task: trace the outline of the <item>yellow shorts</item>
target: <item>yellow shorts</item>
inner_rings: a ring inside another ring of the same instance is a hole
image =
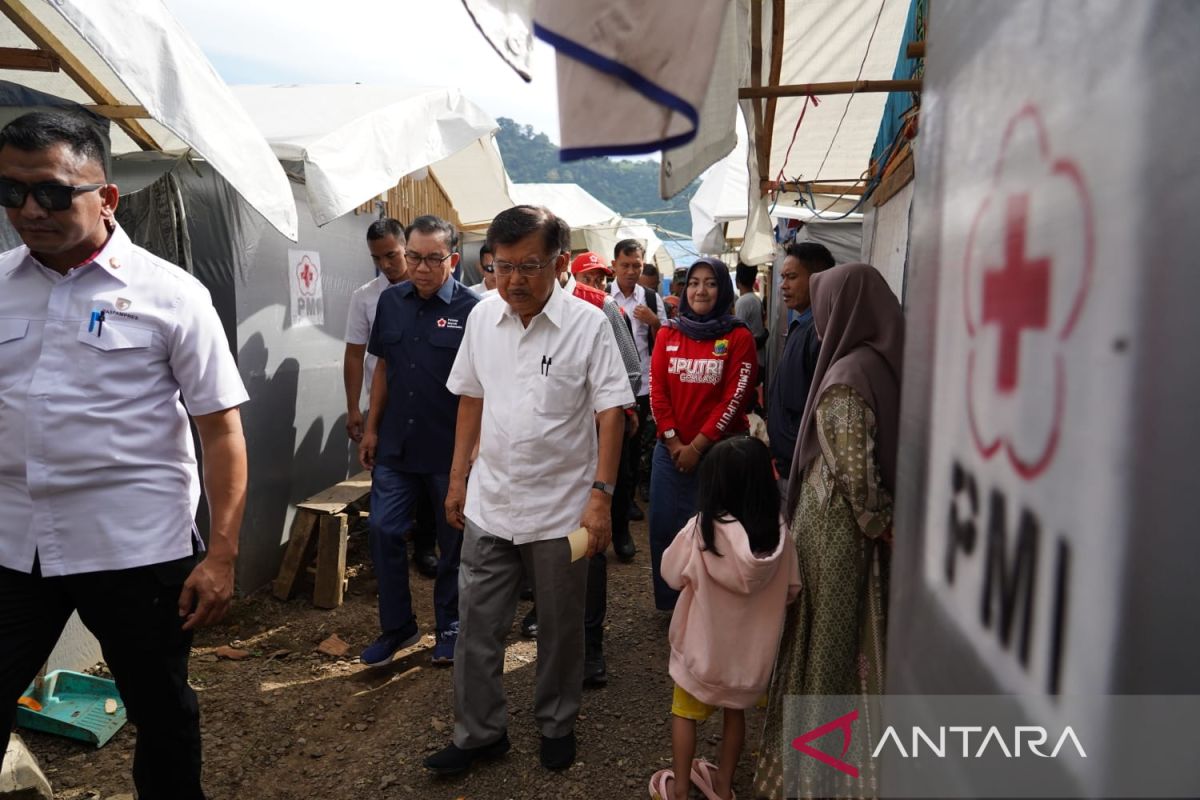
[[[720,708],[703,703],[677,684],[674,687],[671,713],[675,716],[699,722],[705,721]],[[767,703],[767,697],[765,693],[756,704],[756,708],[765,708]]]

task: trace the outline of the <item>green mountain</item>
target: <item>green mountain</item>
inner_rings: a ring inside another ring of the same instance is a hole
[[[669,201],[663,201],[659,195],[659,163],[652,161],[600,158],[563,162],[559,158],[559,149],[545,134],[501,116],[497,141],[507,171],[515,183],[577,183],[599,200],[622,215],[638,217],[652,211],[672,212],[646,216],[647,221],[667,230],[690,235],[691,223],[688,202],[700,184],[696,181]],[[660,231],[660,238],[669,239],[668,235]]]

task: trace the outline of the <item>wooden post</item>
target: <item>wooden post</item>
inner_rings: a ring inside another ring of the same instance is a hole
[[[348,535],[348,520],[345,514],[321,516],[319,539],[317,550],[316,573],[313,600],[313,605],[319,608],[330,609],[339,607],[343,601]]]
[[[290,530],[288,544],[282,565],[273,585],[273,594],[276,598],[286,601],[293,591],[297,577],[306,563],[312,534],[318,523],[318,516],[314,512],[298,508]]]

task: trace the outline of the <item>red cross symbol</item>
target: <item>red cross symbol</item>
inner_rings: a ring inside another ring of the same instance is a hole
[[[1021,335],[1024,330],[1046,329],[1049,319],[1051,260],[1047,258],[1027,259],[1025,254],[1029,201],[1029,194],[1019,194],[1008,197],[1005,236],[1005,264],[1001,267],[987,272],[984,279],[982,319],[984,323],[996,323],[1001,331],[996,381],[997,392],[1010,393],[1016,389],[1019,369]]]
[[[306,290],[311,289],[313,283],[315,279],[315,271],[312,265],[306,257],[301,264],[299,276]]]

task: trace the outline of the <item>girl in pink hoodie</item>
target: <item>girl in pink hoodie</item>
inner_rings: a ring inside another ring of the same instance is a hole
[[[690,788],[688,782],[675,780],[675,775],[688,775],[709,800],[732,798],[733,775],[745,739],[745,710],[759,702],[768,686],[788,605],[801,589],[796,549],[780,516],[780,498],[768,448],[756,439],[737,436],[714,445],[701,463],[698,489],[699,513],[684,526],[662,556],[662,578],[681,593],[670,624],[670,674],[675,682],[672,727],[673,769],[660,770],[651,780],[650,796],[664,800],[684,800]],[[719,767],[702,760],[693,761],[697,722],[707,719],[717,708],[723,709],[723,732]]]

